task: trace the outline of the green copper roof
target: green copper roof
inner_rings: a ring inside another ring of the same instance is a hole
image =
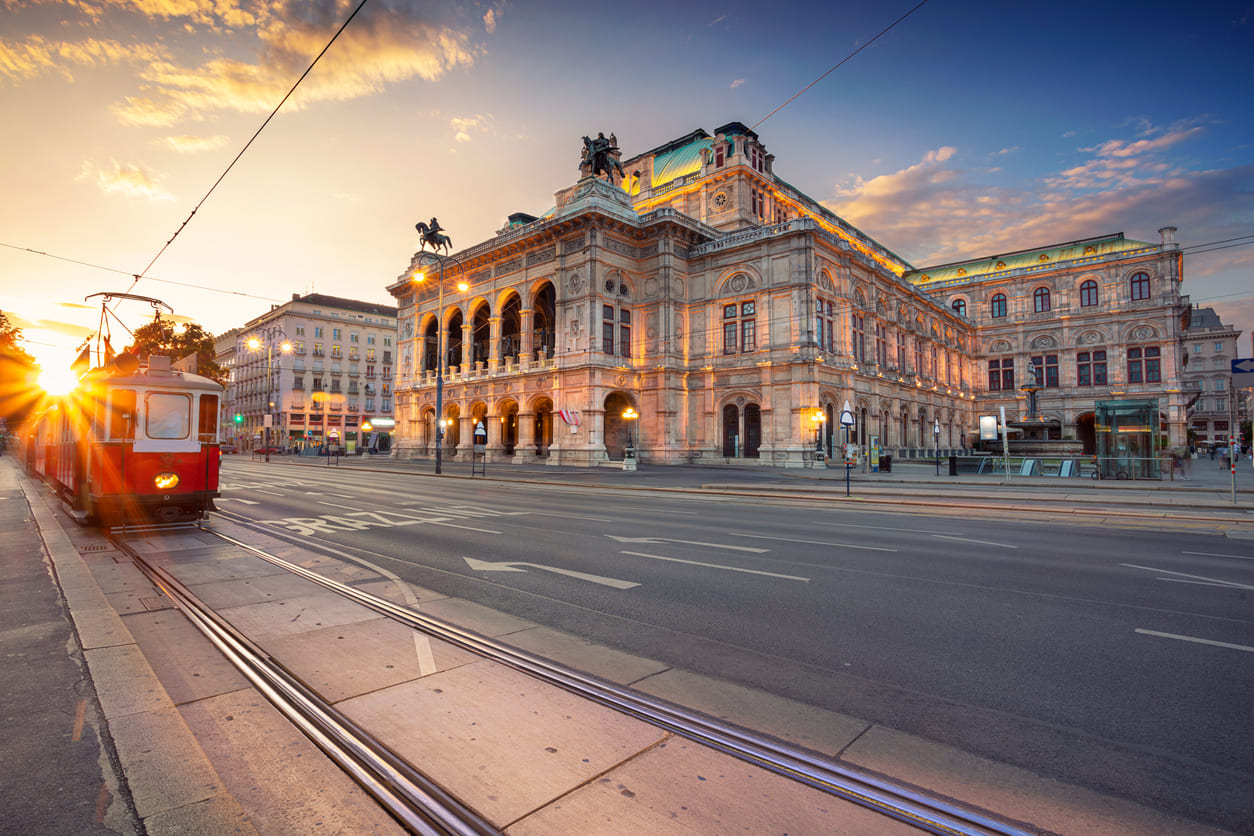
[[[655,188],[679,178],[699,171],[702,163],[701,153],[703,149],[711,149],[714,141],[707,137],[654,156],[652,186]]]
[[[1057,262],[1072,262],[1098,258],[1110,254],[1153,247],[1157,245],[1125,238],[1122,232],[1116,234],[1070,242],[1047,247],[922,268],[906,272],[902,278],[918,286],[933,286],[940,283],[976,281],[1000,275],[1008,271],[1035,268],[1044,269]]]

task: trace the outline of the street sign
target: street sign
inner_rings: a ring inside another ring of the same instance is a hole
[[[1235,388],[1254,387],[1254,358],[1245,358],[1231,361],[1231,385]]]

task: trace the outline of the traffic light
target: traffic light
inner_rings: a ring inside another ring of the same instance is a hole
[[[239,424],[243,423],[243,418],[242,414],[236,413],[234,416],[234,423],[238,425]]]

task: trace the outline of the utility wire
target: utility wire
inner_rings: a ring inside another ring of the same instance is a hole
[[[5,247],[99,270],[121,274],[135,278],[135,274],[131,272],[33,249],[0,242],[0,247]],[[279,299],[196,284],[179,282],[147,276],[143,278],[150,281],[215,292],[246,297],[276,303],[284,301]]]
[[[274,117],[333,44],[351,21],[364,6],[367,0],[361,1],[304,72],[227,167],[171,237],[142,271],[135,275],[128,292],[138,283],[189,223],[197,212]]]
[[[922,0],[919,3],[846,57],[817,78],[803,89],[799,91],[752,126],[753,131],[774,115],[854,57],[911,15],[930,0]]]

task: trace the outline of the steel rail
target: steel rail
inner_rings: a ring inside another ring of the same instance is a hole
[[[377,801],[410,832],[422,836],[499,836],[499,830],[378,742],[218,616],[166,570],[151,565],[134,549],[117,537],[109,537],[115,546],[128,555],[140,570],[172,600],[185,615],[267,700]]]
[[[928,832],[945,836],[1039,836],[1040,831],[1024,827],[845,766],[621,686],[564,667],[550,661],[327,578],[207,526],[205,531],[280,567],[416,629],[588,699],[760,767],[795,780]],[[231,516],[247,526],[246,518]]]

